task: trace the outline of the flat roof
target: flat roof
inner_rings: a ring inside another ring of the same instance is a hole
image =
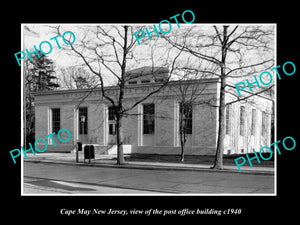
[[[50,95],[56,94],[73,93],[81,93],[95,91],[101,91],[101,87],[97,87],[93,88],[75,89],[53,90],[49,90],[33,92],[31,93],[35,96]],[[187,84],[191,83],[192,84],[196,81],[201,81],[201,83],[214,83],[219,82],[219,78],[202,78],[204,79],[182,80],[173,80],[169,81],[166,87],[172,85]],[[129,88],[136,88],[154,86],[158,86],[162,84],[161,82],[155,82],[153,83],[131,84],[124,86],[128,89]],[[117,89],[118,86],[114,85],[115,86],[105,86],[106,91],[107,90],[112,90]]]

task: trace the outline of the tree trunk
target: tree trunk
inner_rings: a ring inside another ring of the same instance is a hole
[[[185,126],[184,115],[183,116],[184,111],[183,106],[181,106],[180,111],[179,125],[180,129],[180,142],[181,152],[180,161],[183,162],[184,162],[184,153],[186,140],[185,129],[186,129]]]
[[[123,141],[121,129],[122,125],[122,116],[118,115],[116,117],[116,130],[117,152],[117,165],[121,165],[125,163],[123,152],[123,146],[122,139]]]
[[[126,67],[127,44],[127,38],[128,26],[124,26],[124,39],[123,54],[123,58],[121,66],[121,78],[119,84],[119,93],[117,111],[116,116],[117,122],[116,120],[117,126],[116,124],[117,128],[116,130],[117,134],[117,164],[120,165],[125,163],[123,152],[123,139],[121,130],[122,124],[122,119],[124,111],[123,110],[123,106],[122,102],[123,102],[125,83]]]
[[[180,142],[181,146],[181,157],[180,161],[183,162],[184,162],[184,156],[185,144],[185,140],[184,133],[183,135],[181,132],[180,137],[181,135],[180,140],[181,144]]]
[[[218,120],[218,134],[217,147],[214,165],[213,166],[212,168],[217,169],[223,169],[223,153],[224,149],[225,133],[225,85],[226,83],[225,78],[222,78],[221,80],[221,84],[220,97],[218,115],[219,113]]]
[[[223,26],[223,41],[219,36],[222,45],[221,49],[222,55],[220,67],[221,67],[220,74],[221,81],[220,90],[219,104],[218,117],[218,135],[216,155],[214,164],[212,168],[214,169],[218,169],[222,170],[223,168],[223,153],[224,149],[225,133],[225,94],[226,80],[225,65],[227,53],[227,43],[228,39],[227,34],[227,30],[228,26]]]

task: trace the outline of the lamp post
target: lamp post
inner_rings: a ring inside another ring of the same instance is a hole
[[[81,126],[82,136],[84,133],[84,125],[85,119],[86,119],[84,115],[81,115],[80,118],[80,122]],[[78,164],[78,150],[77,148],[76,155],[76,161]],[[81,142],[83,145],[83,137],[81,137]]]

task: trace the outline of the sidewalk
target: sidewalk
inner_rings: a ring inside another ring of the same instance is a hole
[[[194,164],[163,162],[132,161],[126,161],[126,154],[125,157],[125,164],[121,165],[116,165],[116,155],[95,155],[95,162],[93,158],[89,164],[89,160],[84,160],[84,155],[80,151],[79,156],[79,163],[76,163],[76,153],[42,153],[34,155],[32,154],[27,154],[28,159],[23,158],[25,162],[48,163],[84,166],[112,167],[119,168],[147,169],[168,170],[187,170],[192,171],[221,172],[242,173],[259,174],[274,175],[274,168],[268,167],[259,167],[241,166],[241,172],[239,172],[237,167],[235,166],[224,165],[224,170],[213,170],[209,168],[213,165]]]

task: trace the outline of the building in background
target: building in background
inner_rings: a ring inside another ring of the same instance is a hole
[[[52,135],[57,146],[54,147],[51,138],[47,137],[48,145],[48,152],[53,151],[70,152],[74,150],[77,142],[83,142],[83,144],[94,144],[97,154],[116,154],[116,132],[114,116],[114,112],[110,102],[102,97],[101,89],[78,89],[74,90],[41,91],[35,93],[35,129],[36,139],[40,138],[57,131],[62,128],[67,128],[71,133],[71,140],[66,143],[61,143],[56,135]],[[125,154],[135,153],[180,154],[179,122],[180,102],[178,91],[182,85],[194,85],[196,80],[188,80],[184,81],[171,81],[159,92],[148,98],[125,115],[122,122],[123,148]],[[261,147],[270,145],[271,135],[271,124],[272,102],[269,98],[256,95],[243,102],[238,102],[226,106],[226,133],[224,154],[247,153],[258,151]],[[191,110],[188,115],[187,136],[185,155],[215,155],[218,131],[218,109],[215,102],[219,94],[219,79],[208,78],[198,81],[201,92],[191,106]],[[167,77],[169,72],[167,68],[157,68],[143,67],[128,72],[124,97],[124,107],[134,104],[137,100],[151,91],[158,88]],[[117,86],[106,87],[106,94],[113,98],[118,94]],[[225,99],[230,100],[232,96],[228,95]],[[187,95],[192,94],[188,90]],[[43,149],[42,145],[39,149]]]

